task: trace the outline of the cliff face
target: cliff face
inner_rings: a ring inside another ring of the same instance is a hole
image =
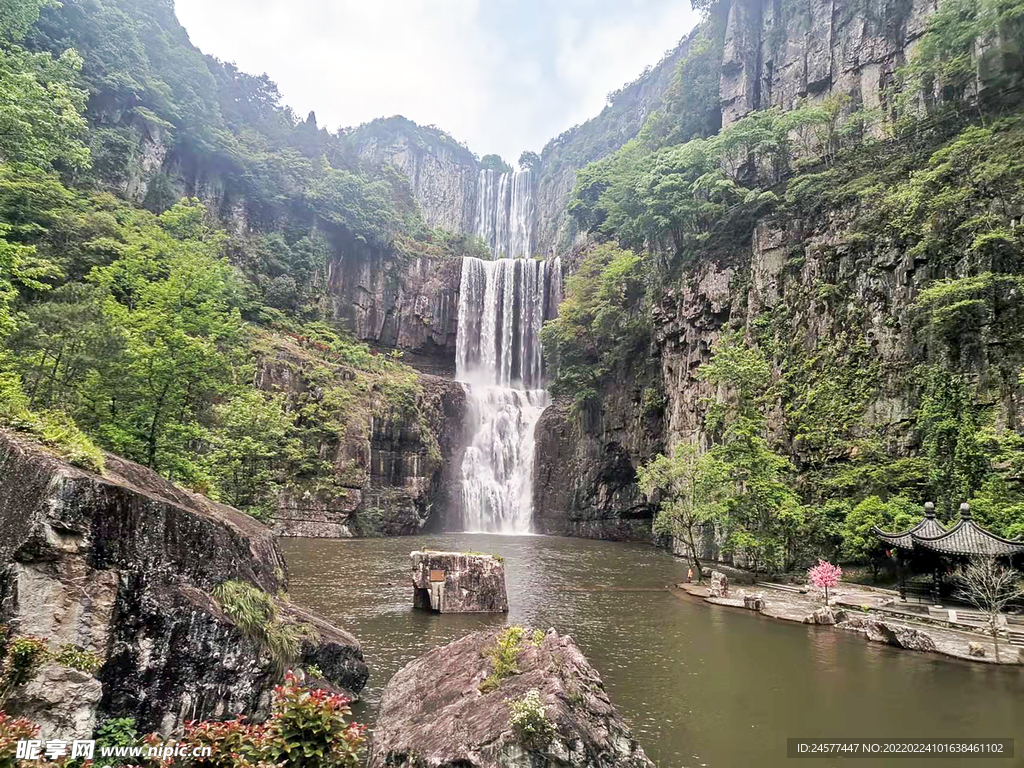
[[[722,66],[721,87],[723,126],[728,126],[751,111],[775,106],[790,110],[804,99],[815,102],[835,93],[850,97],[853,103],[869,108],[884,107],[881,90],[894,79],[896,69],[905,63],[919,37],[924,33],[926,19],[938,5],[932,0],[870,0],[855,4],[826,0],[819,0],[795,7],[776,0],[738,0],[730,5]]]
[[[428,226],[455,232],[473,232],[479,170],[479,163],[470,151],[439,131],[421,127],[401,117],[374,121],[353,131],[352,140],[360,157],[372,161],[392,164],[406,176],[411,190]]]
[[[652,511],[635,486],[635,470],[658,450],[687,438],[705,444],[702,401],[716,393],[695,375],[725,328],[733,327],[753,334],[757,321],[783,323],[794,330],[791,342],[810,358],[855,326],[869,342],[868,358],[877,368],[880,384],[863,408],[863,425],[886,437],[903,454],[915,448],[906,375],[922,358],[913,341],[911,305],[923,285],[937,274],[927,262],[893,245],[880,243],[868,252],[853,244],[849,211],[833,210],[807,221],[761,221],[750,244],[721,262],[703,258],[658,292],[653,308],[655,388],[665,394],[663,419],[646,419],[634,374],[608,386],[594,412],[570,419],[565,408],[552,408],[538,424],[537,512],[544,530],[616,538],[626,534],[649,541]],[[854,6],[828,1],[796,7],[771,0],[738,0],[729,6],[719,82],[724,127],[758,108],[790,108],[836,96],[846,97],[851,107],[887,109],[883,90],[911,54],[936,4],[923,0],[894,3],[875,0]],[[541,209],[562,212],[576,172],[562,164],[563,181],[553,187],[551,173],[541,179]],[[801,438],[782,433],[780,413],[769,419],[776,437],[799,465],[808,449]],[[1012,393],[1020,386],[1010,376],[990,396],[1005,401],[999,420],[1005,424],[1017,410]],[[646,93],[637,105],[656,103],[666,80],[652,72]],[[606,119],[612,108],[567,137],[556,152],[566,152],[592,123]],[[717,556],[719,543],[708,534],[704,556]],[[977,373],[988,365],[983,355],[971,364]],[[540,224],[546,242],[552,243],[552,227]],[[776,366],[772,376],[777,382],[784,373]],[[545,154],[548,169],[555,152]],[[566,236],[553,241],[565,247]],[[685,56],[685,42],[676,57]]]
[[[27,714],[44,727],[43,738],[89,738],[99,716],[135,716],[141,730],[171,731],[187,720],[266,712],[274,679],[270,655],[232,623],[208,593],[227,580],[242,580],[272,594],[287,588],[285,565],[269,530],[243,513],[178,488],[146,469],[108,454],[103,477],[68,466],[21,437],[0,431],[0,621],[19,633],[42,637],[54,648],[67,643],[97,654],[104,662],[95,677],[47,662],[37,680],[18,692],[8,711]],[[314,624],[321,639],[303,643],[301,664],[317,663],[333,683],[354,692],[361,689],[368,675],[357,641],[345,632],[287,604],[281,608],[292,620]]]
[[[359,243],[349,243],[338,248],[338,255],[328,263],[328,300],[331,314],[351,331],[355,337],[372,345],[402,350],[420,358],[435,372],[454,372],[457,331],[458,298],[461,264],[457,259],[406,258]]]
[[[389,381],[320,360],[290,339],[276,338],[257,365],[256,386],[265,391],[285,394],[294,409],[315,408],[326,401],[342,400],[347,403],[339,424],[317,423],[315,452],[329,469],[315,477],[291,477],[277,498],[274,529],[278,535],[334,538],[414,534],[428,527],[440,527],[450,514],[459,519],[461,454],[465,444],[463,429],[466,404],[463,386],[446,377],[412,372],[405,374],[415,378],[415,394],[404,408],[390,402]],[[326,411],[312,418],[318,422]]]

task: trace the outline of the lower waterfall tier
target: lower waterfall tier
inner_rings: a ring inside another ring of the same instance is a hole
[[[465,531],[511,534],[526,534],[532,532],[532,479],[534,462],[535,426],[548,402],[547,391],[513,389],[495,386],[475,386],[463,384],[467,394],[469,426],[474,438],[465,453],[462,468],[463,508],[463,527]]]

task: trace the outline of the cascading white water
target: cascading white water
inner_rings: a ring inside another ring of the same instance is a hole
[[[500,259],[490,262],[466,256],[462,265],[457,346],[457,378],[463,383],[470,406],[470,428],[473,438],[465,453],[462,468],[463,530],[511,534],[529,534],[532,524],[532,485],[535,424],[548,403],[539,335],[549,305],[560,300],[561,275],[559,259],[549,263],[531,259]]]
[[[482,238],[495,256],[514,258],[531,256],[534,213],[533,174],[527,169],[519,171],[502,173],[494,170],[483,170],[479,171],[474,234]]]

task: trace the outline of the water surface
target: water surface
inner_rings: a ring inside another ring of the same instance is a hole
[[[446,534],[434,536],[356,540],[285,539],[280,542],[290,567],[292,599],[343,626],[359,638],[372,675],[358,707],[359,718],[371,723],[384,684],[401,666],[427,650],[477,629],[517,623],[571,634],[601,675],[615,704],[632,725],[646,752],[660,768],[758,768],[838,765],[871,766],[1024,765],[1024,758],[972,761],[949,758],[884,760],[791,760],[786,757],[787,737],[971,737],[1016,738],[1017,756],[1024,752],[1024,670],[952,661],[873,644],[850,632],[780,622],[747,612],[712,606],[664,588],[685,578],[686,564],[650,546],[562,538]],[[439,615],[412,610],[409,552],[421,548],[492,552],[505,557],[510,608],[509,615]]]

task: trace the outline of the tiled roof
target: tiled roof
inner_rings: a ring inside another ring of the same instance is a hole
[[[933,507],[926,509],[926,519],[906,531],[895,533],[887,533],[874,526],[873,530],[882,541],[903,549],[920,548],[946,554],[967,556],[972,555],[997,557],[1024,554],[1024,541],[1004,539],[984,529],[973,521],[968,504],[961,505],[961,518],[953,528],[946,531],[935,518]]]

